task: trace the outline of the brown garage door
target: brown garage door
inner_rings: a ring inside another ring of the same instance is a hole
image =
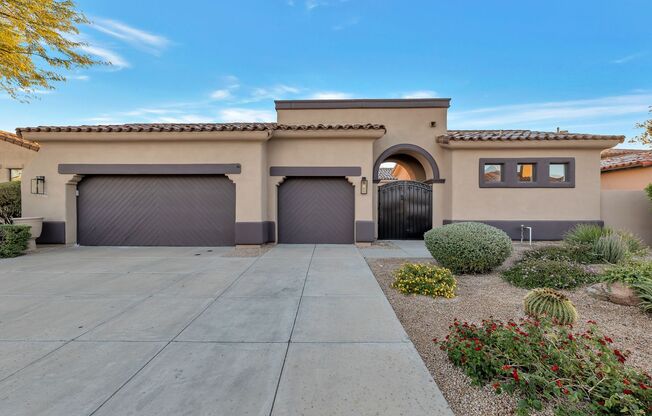
[[[234,244],[235,212],[235,185],[225,176],[182,175],[162,176],[107,175],[86,177],[78,184],[78,244],[85,245],[127,246],[218,246]]]
[[[354,188],[345,178],[288,178],[281,185],[278,190],[279,243],[318,243],[331,244],[354,243]]]

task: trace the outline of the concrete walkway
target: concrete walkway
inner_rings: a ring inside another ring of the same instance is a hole
[[[0,260],[0,415],[92,415],[330,415],[448,415],[452,414],[357,248],[351,246],[279,245],[258,258],[226,257],[232,248],[57,248],[14,259]]]

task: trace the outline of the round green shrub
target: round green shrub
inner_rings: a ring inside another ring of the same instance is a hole
[[[578,314],[572,302],[563,294],[552,289],[546,288],[537,288],[529,292],[524,299],[524,309],[526,314],[531,317],[538,319],[545,317],[552,319],[556,323],[562,325],[572,324],[577,320]]]
[[[512,251],[512,241],[506,233],[496,228],[482,223],[472,222],[461,222],[442,226],[426,232],[424,236],[427,249],[438,263],[456,273],[483,273],[488,272],[499,266],[508,258]]]
[[[394,272],[395,280],[391,286],[404,294],[417,294],[434,297],[440,297],[451,298],[455,297],[456,280],[450,270],[430,264],[411,263],[407,263]]]
[[[525,259],[518,262],[508,270],[504,271],[502,275],[504,279],[515,286],[530,289],[544,287],[559,289],[569,289],[588,284],[596,281],[596,276],[586,271],[580,264],[566,260],[536,259]]]

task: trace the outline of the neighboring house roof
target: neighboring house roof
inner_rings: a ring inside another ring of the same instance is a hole
[[[39,151],[40,147],[38,143],[28,140],[22,138],[14,134],[0,130],[0,141],[4,141],[15,145],[29,149],[35,151]]]
[[[543,140],[618,140],[622,142],[625,136],[615,135],[604,135],[586,134],[562,132],[549,132],[525,130],[449,130],[446,134],[439,136],[437,140],[441,143],[447,143],[450,141],[520,141]]]
[[[601,162],[601,171],[603,172],[623,169],[652,166],[652,151],[646,150],[609,149],[609,151],[603,152]]]
[[[378,124],[323,124],[295,125],[272,123],[200,123],[186,124],[164,123],[156,123],[152,124],[133,124],[111,125],[91,125],[69,126],[45,126],[18,128],[16,130],[20,136],[23,132],[139,132],[202,132],[225,131],[253,131],[286,130],[300,131],[315,130],[384,130],[385,126]]]
[[[392,173],[394,169],[393,167],[381,167],[380,169],[379,167],[378,178],[380,180],[397,180],[397,179]]]

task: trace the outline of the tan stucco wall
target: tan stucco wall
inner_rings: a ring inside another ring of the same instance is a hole
[[[621,189],[624,190],[643,190],[648,184],[652,183],[652,167],[639,167],[635,168],[623,169],[603,172],[601,175],[601,185],[603,190]]]
[[[447,108],[390,108],[380,109],[374,108],[370,109],[284,110],[277,110],[279,123],[296,124],[320,124],[375,123],[384,125],[386,129],[386,134],[374,142],[373,147],[372,165],[367,171],[363,170],[363,175],[369,178],[373,177],[373,164],[383,152],[392,146],[400,144],[414,144],[424,149],[432,155],[438,166],[441,178],[448,179],[450,171],[447,155],[448,151],[436,143],[436,137],[445,133],[447,128]],[[433,188],[433,226],[442,225],[446,210],[446,201],[450,198],[446,193],[447,188],[444,184],[434,183]],[[374,184],[372,188],[372,201],[370,206],[372,218],[377,222],[377,199],[378,185]],[[417,159],[423,166],[429,179],[433,173],[428,163],[418,154],[406,153]],[[436,127],[431,127],[432,122],[436,122]]]
[[[455,149],[451,154],[453,168],[450,177],[451,194],[450,209],[451,220],[600,220],[600,149],[576,149],[571,147],[554,149],[537,148],[533,149],[521,148],[512,148],[506,146],[502,149]],[[518,158],[521,157],[575,157],[576,188],[479,188],[479,158]]]
[[[606,226],[629,231],[641,237],[648,245],[652,245],[652,203],[643,190],[603,190],[601,193],[601,199],[602,217]]]
[[[227,176],[236,184],[236,222],[264,221],[267,216],[263,195],[266,183],[265,136],[259,134],[256,140],[214,135],[167,133],[162,135],[135,133],[97,133],[86,135],[86,141],[79,134],[75,135],[75,141],[60,141],[63,137],[59,136],[56,141],[41,140],[41,149],[24,172],[25,177],[46,176],[46,195],[32,195],[26,185],[22,190],[24,216],[44,216],[46,221],[66,221],[66,243],[76,242],[76,201],[74,195],[79,176],[58,174],[58,164],[190,164],[241,163],[242,173]]]
[[[364,175],[371,183],[373,163],[372,156],[374,137],[360,138],[343,137],[339,138],[322,138],[316,136],[312,137],[280,138],[273,138],[267,143],[268,149],[268,166],[321,167],[361,167],[362,176],[346,177],[355,189],[355,221],[373,220],[372,192],[362,195],[359,188],[361,179]],[[282,182],[284,177],[268,177],[267,197],[267,204],[268,220],[277,222],[277,188]]]
[[[37,152],[23,147],[0,140],[0,183],[9,181],[9,169],[24,169],[31,160],[36,156]]]

